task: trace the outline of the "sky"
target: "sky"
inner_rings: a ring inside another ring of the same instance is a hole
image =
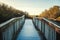
[[[37,15],[44,11],[46,9],[50,9],[48,8],[55,6],[53,5],[57,5],[60,6],[60,0],[0,0],[0,2],[4,3],[17,9],[21,10],[25,12],[26,11],[31,15]]]

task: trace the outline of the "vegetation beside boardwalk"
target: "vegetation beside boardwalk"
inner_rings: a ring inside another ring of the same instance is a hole
[[[60,21],[60,6],[54,6],[52,7],[47,10],[47,9],[44,11],[39,15],[37,16],[42,17],[43,17],[47,18],[51,20],[58,21]]]
[[[11,6],[9,6],[3,3],[0,3],[0,23],[4,22],[10,19],[15,17],[19,17],[23,15],[25,15],[25,18],[31,18],[31,19],[36,16],[36,17],[40,17],[43,18],[43,17],[47,18],[51,20],[58,21],[60,21],[60,6],[54,6],[50,8],[47,10],[47,9],[41,13],[39,14],[41,15],[29,15],[28,12],[24,12],[15,8]]]
[[[24,12],[15,8],[11,6],[9,6],[3,3],[0,3],[0,23],[4,22],[10,19],[15,17],[19,17],[23,15],[25,15],[26,18],[31,18],[29,17],[27,12]]]

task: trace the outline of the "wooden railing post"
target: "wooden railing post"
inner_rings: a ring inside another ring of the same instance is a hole
[[[33,18],[33,22],[37,29],[38,28],[44,35],[46,39],[46,40],[60,40],[60,39],[57,39],[57,33],[56,32],[59,32],[59,30],[58,30],[60,28],[60,26],[57,25],[52,22],[48,20],[46,18],[39,19],[38,17],[35,17]],[[57,30],[58,30],[58,31]]]
[[[19,17],[13,18],[1,24],[0,25],[0,40],[14,40],[14,38],[16,35],[16,34],[23,25],[25,20],[25,17],[23,16],[21,17]]]

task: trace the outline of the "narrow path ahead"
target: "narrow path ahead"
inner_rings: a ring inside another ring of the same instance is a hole
[[[22,29],[17,38],[17,40],[41,40],[41,38],[35,28],[33,24],[31,19],[27,19],[26,18],[25,23]]]

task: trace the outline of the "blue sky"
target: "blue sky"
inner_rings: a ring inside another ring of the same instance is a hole
[[[60,0],[0,0],[0,2],[2,2],[6,4],[10,5],[16,8],[17,9],[24,11],[27,11],[30,15],[34,15],[32,14],[36,15],[40,13],[46,9],[48,9],[53,6],[56,5],[60,6]]]

